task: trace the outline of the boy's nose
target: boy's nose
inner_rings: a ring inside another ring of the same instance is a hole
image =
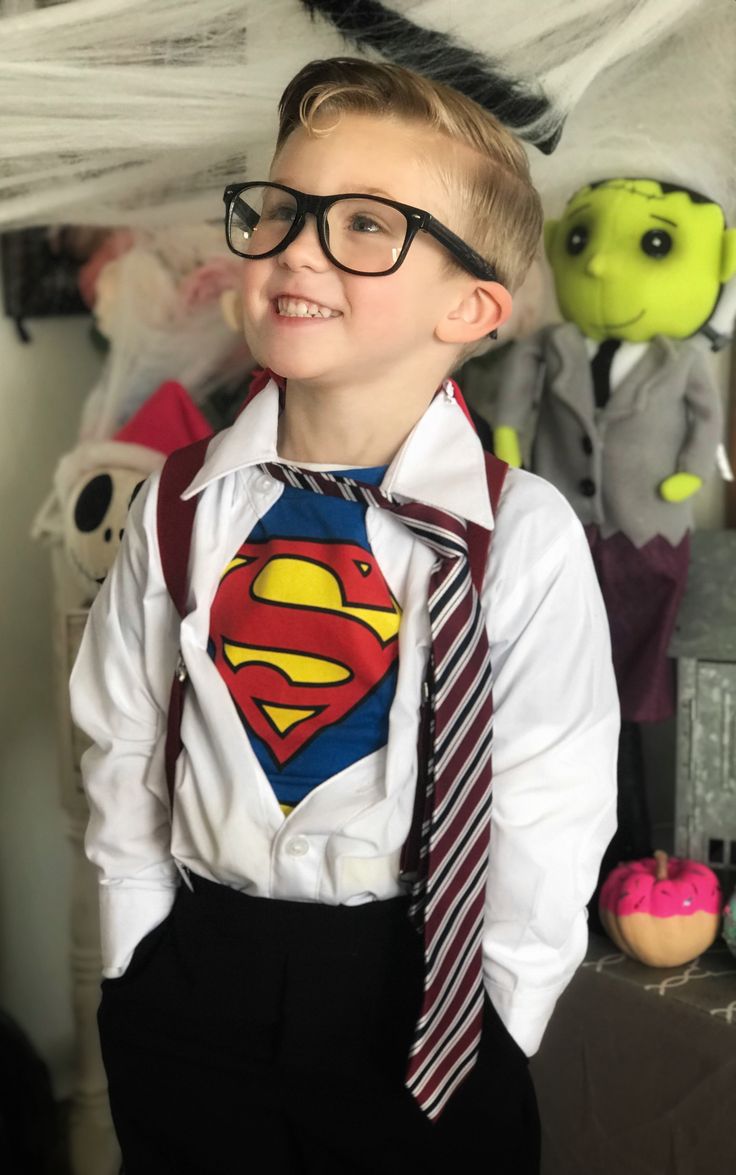
[[[317,229],[316,219],[313,214],[308,214],[305,219],[305,223],[294,240],[278,255],[277,260],[288,268],[297,269],[301,268],[324,269],[329,265],[329,261],[322,249]]]

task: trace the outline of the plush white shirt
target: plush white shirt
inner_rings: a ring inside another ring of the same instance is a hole
[[[211,603],[224,565],[283,491],[281,485],[253,466],[277,459],[278,391],[273,383],[255,398],[232,427],[212,439],[204,465],[183,496],[199,493],[190,560],[190,611],[180,624],[163,582],[156,532],[157,474],[152,477],[133,505],[118,559],[91,611],[71,683],[73,717],[94,742],[82,762],[91,815],[86,840],[87,855],[100,869],[103,971],[109,978],[122,974],[138,941],[168,914],[183,867],[256,896],[348,905],[398,895],[398,861],[411,821],[416,775],[418,707],[430,640],[426,603],[433,553],[388,512],[368,507],[366,523],[371,548],[402,611],[397,689],[390,711],[388,744],[318,785],[286,818],[254,754],[225,684],[207,651]],[[495,531],[482,595],[495,678],[494,793],[484,938],[484,971],[488,993],[511,1034],[529,1055],[536,1051],[555,1003],[584,956],[587,939],[585,904],[595,885],[600,860],[614,829],[618,706],[610,656],[608,627],[583,532],[567,502],[550,485],[526,472],[509,470],[495,521],[492,516],[481,445],[451,393],[435,398],[391,463],[382,489],[444,508]],[[169,691],[179,647],[189,674],[173,818],[170,822],[164,771],[164,749]]]
[[[645,342],[629,342],[623,341],[614,353],[609,374],[609,388],[614,391],[643,356],[649,344]],[[600,348],[601,343],[586,336],[585,340],[586,350],[591,363]]]

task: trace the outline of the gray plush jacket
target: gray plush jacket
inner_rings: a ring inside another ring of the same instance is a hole
[[[692,502],[668,503],[660,497],[657,486],[674,472],[690,472],[705,480],[713,470],[715,452],[721,436],[721,402],[703,351],[687,342],[656,336],[633,368],[626,374],[603,409],[595,408],[591,370],[585,338],[572,322],[547,327],[512,347],[500,373],[494,425],[512,427],[523,436],[532,436],[530,468],[556,486],[565,495],[584,524],[597,523],[604,537],[621,531],[639,548],[657,534],[676,545],[692,526]]]

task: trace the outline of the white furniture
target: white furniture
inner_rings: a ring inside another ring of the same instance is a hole
[[[67,684],[87,616],[87,609],[69,572],[61,546],[54,544],[51,550],[54,586],[54,657],[57,691],[57,721],[60,756],[61,801],[66,817],[72,856],[72,891],[70,915],[70,954],[75,1032],[74,1083],[71,1102],[69,1130],[70,1164],[72,1175],[119,1175],[120,1154],[109,1110],[106,1079],[99,1048],[96,1018],[100,995],[100,959],[97,874],[84,855],[83,841],[87,820],[87,809],[81,782],[80,759],[87,742],[71,722]]]

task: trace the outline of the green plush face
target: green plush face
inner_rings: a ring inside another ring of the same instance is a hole
[[[656,333],[681,339],[694,333],[712,315],[721,283],[730,277],[733,264],[734,229],[726,232],[722,210],[714,203],[695,203],[686,192],[663,193],[659,183],[648,180],[615,179],[594,187],[585,186],[572,197],[562,218],[545,225],[545,241],[561,313],[591,339],[617,338],[633,342],[650,340]]]

